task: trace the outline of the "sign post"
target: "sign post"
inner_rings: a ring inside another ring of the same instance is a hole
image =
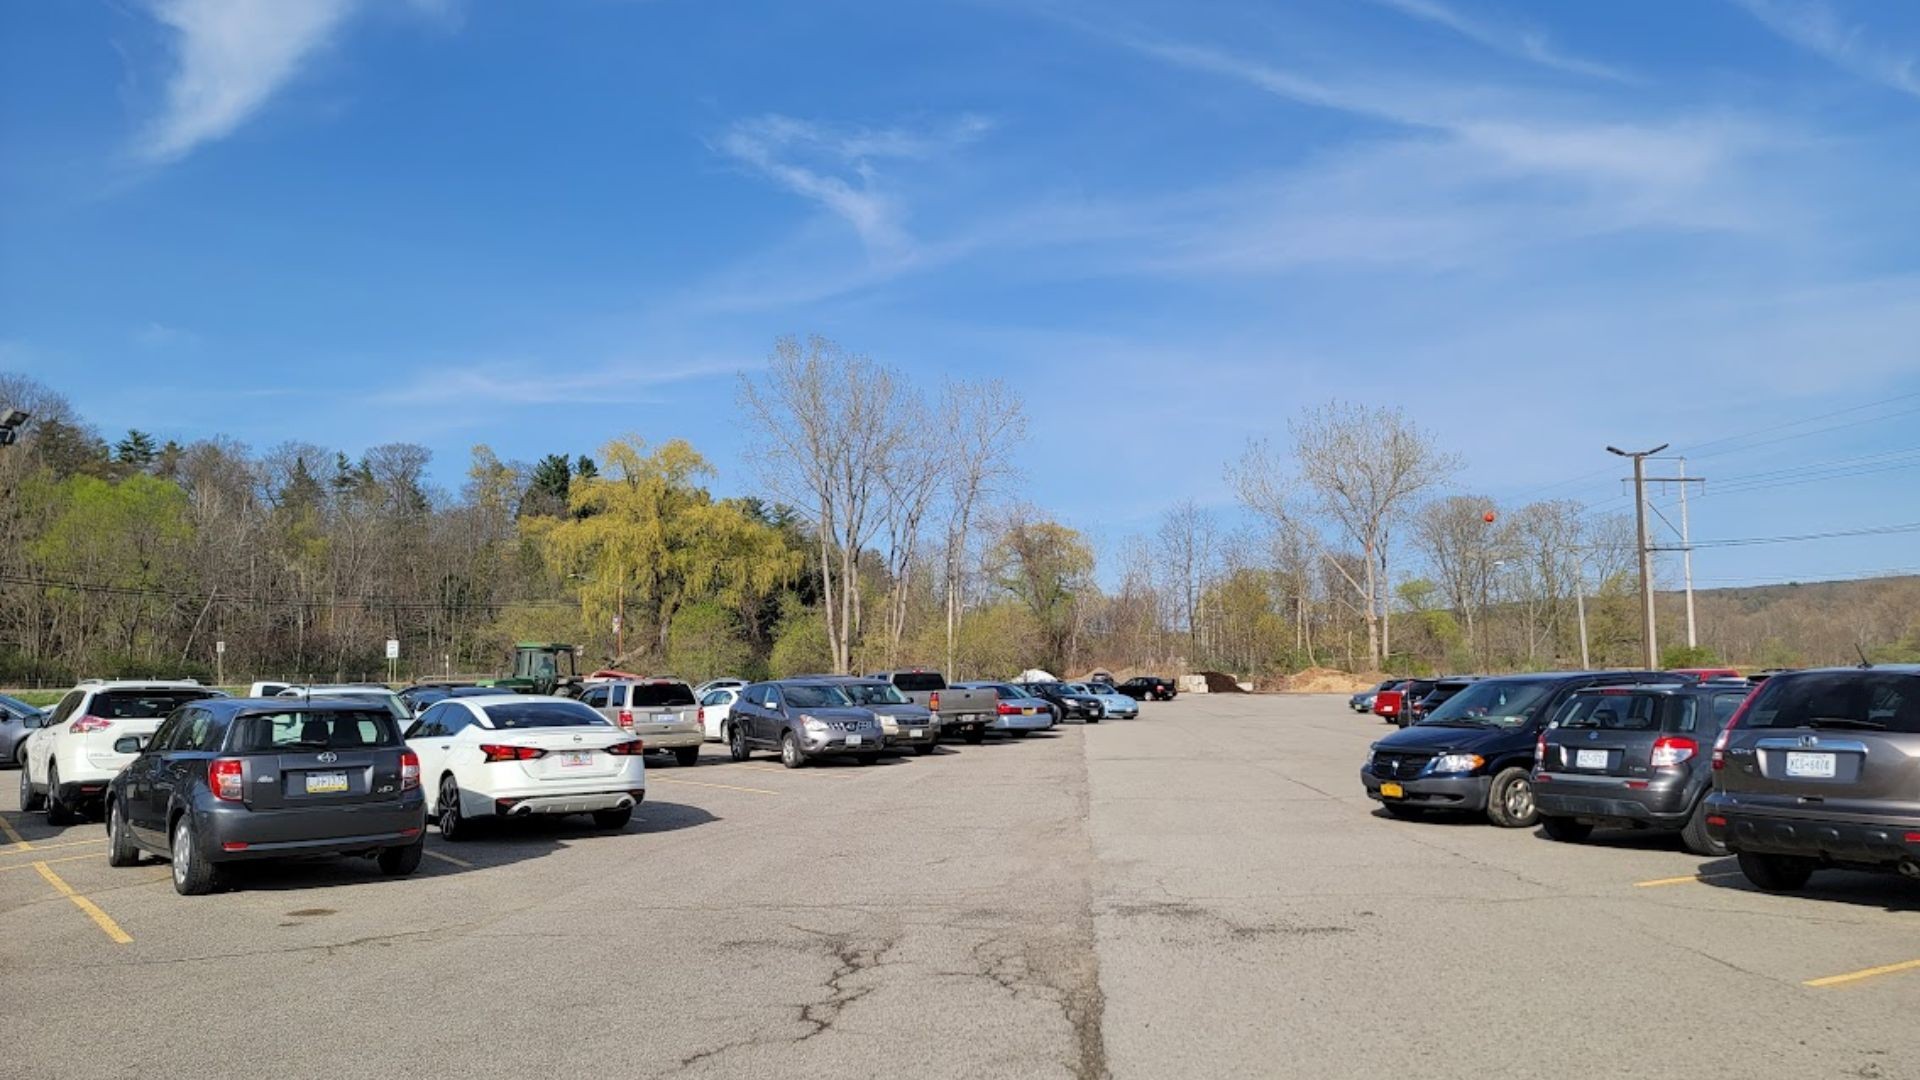
[[[222,640],[216,640],[216,686],[224,686],[224,655],[226,651],[226,642]]]
[[[399,646],[399,640],[389,639],[386,642],[386,658],[388,662],[388,683],[390,684],[396,680],[397,674],[397,661],[400,655]]]

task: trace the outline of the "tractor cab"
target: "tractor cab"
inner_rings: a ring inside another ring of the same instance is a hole
[[[522,642],[515,645],[511,677],[492,681],[492,686],[528,694],[578,696],[581,680],[577,667],[575,647],[569,644],[529,642]]]

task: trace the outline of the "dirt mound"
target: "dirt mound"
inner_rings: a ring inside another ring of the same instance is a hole
[[[1345,693],[1349,694],[1371,689],[1381,681],[1381,677],[1376,675],[1350,673],[1330,668],[1310,668],[1285,678],[1277,689],[1293,693]]]
[[[1215,671],[1202,671],[1194,674],[1205,681],[1208,693],[1244,693],[1238,681],[1234,676]]]

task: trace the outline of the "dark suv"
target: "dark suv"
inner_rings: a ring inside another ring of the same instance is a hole
[[[1723,856],[1727,849],[1707,835],[1704,802],[1712,781],[1707,748],[1752,689],[1744,681],[1718,680],[1703,683],[1610,687],[1577,691],[1562,704],[1538,739],[1533,777],[1534,798],[1544,832],[1553,840],[1581,841],[1597,826],[1620,826],[1680,833],[1684,845],[1695,854]]]
[[[1920,665],[1787,672],[1772,676],[1757,689],[1720,736],[1712,752],[1714,788],[1705,805],[1707,833],[1737,853],[1740,869],[1754,885],[1770,891],[1791,891],[1804,886],[1813,870],[1830,867],[1889,870],[1920,878]]]
[[[110,866],[133,866],[143,850],[171,860],[175,890],[184,895],[204,894],[219,887],[222,863],[276,857],[351,854],[375,857],[383,874],[404,875],[413,872],[421,859],[425,817],[418,758],[403,742],[388,708],[353,699],[208,699],[177,708],[151,736],[122,736],[114,749],[138,756],[110,782],[105,798]]]
[[[1547,720],[1571,693],[1590,686],[1697,681],[1689,677],[1649,671],[1542,673],[1481,679],[1460,691],[1424,719],[1373,744],[1361,774],[1366,793],[1395,817],[1416,817],[1428,810],[1449,810],[1485,814],[1492,823],[1505,827],[1531,827],[1536,820],[1531,774],[1537,735]]]

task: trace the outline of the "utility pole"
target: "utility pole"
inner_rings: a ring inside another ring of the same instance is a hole
[[[1651,566],[1651,550],[1647,525],[1645,486],[1645,459],[1667,448],[1671,444],[1662,444],[1650,450],[1638,452],[1624,451],[1612,446],[1605,447],[1609,452],[1633,460],[1639,573],[1646,666],[1650,669],[1659,668],[1659,663]]]
[[[1687,642],[1690,650],[1697,647],[1696,625],[1687,494],[1686,463],[1684,457],[1678,460],[1679,497],[1681,516],[1681,536],[1683,556]]]

